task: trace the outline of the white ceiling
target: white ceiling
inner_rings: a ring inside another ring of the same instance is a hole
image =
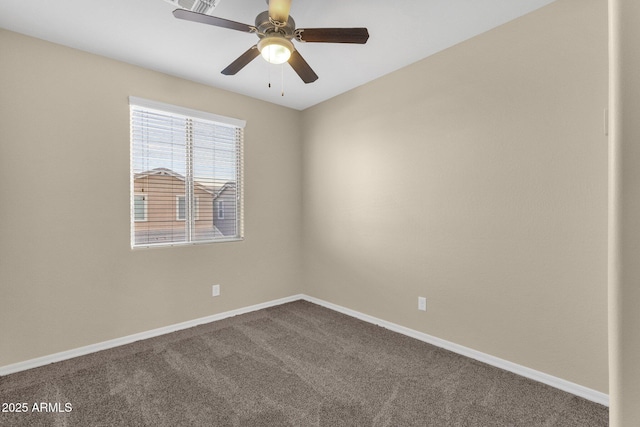
[[[257,41],[257,35],[175,19],[171,12],[175,7],[163,0],[0,0],[0,27],[10,30],[256,98],[301,110],[368,82],[550,3],[555,0],[398,0],[392,1],[370,0],[292,0],[291,14],[298,28],[343,27],[367,27],[370,34],[369,42],[364,45],[312,43],[295,43],[297,49],[319,76],[316,82],[305,85],[288,65],[280,66],[268,65],[260,56],[234,76],[224,76],[219,72]],[[265,0],[221,0],[212,15],[252,25],[257,14],[267,9]],[[280,93],[284,79],[284,97]],[[273,87],[267,88],[270,77]]]

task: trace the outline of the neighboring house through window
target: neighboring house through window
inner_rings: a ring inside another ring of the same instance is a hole
[[[131,247],[162,246],[236,240],[243,239],[242,169],[243,165],[243,135],[244,121],[133,97],[130,97],[131,127]]]

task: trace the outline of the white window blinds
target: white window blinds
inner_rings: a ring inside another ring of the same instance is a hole
[[[243,157],[243,137],[244,121],[133,97],[130,97],[131,141],[131,247],[141,247],[215,242],[243,239],[242,177]],[[220,216],[220,206],[225,210]]]

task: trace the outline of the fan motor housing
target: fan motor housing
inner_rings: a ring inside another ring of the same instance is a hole
[[[287,22],[284,26],[278,26],[273,23],[270,18],[268,11],[264,11],[257,16],[255,21],[255,25],[258,30],[257,32],[259,37],[262,38],[267,36],[273,33],[279,33],[283,36],[288,39],[292,39],[294,37],[295,27],[295,22],[293,18],[289,15]]]

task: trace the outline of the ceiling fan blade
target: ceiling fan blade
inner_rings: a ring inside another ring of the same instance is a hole
[[[289,16],[290,8],[291,4],[291,0],[268,0],[269,12],[269,17],[274,21],[284,24],[286,24]]]
[[[248,64],[260,54],[256,44],[245,52],[222,71],[221,73],[225,75],[234,75],[238,72]]]
[[[317,80],[318,76],[300,54],[297,50],[294,50],[288,62],[299,76],[305,83],[311,83]]]
[[[197,22],[215,26],[225,28],[246,32],[250,32],[255,31],[255,28],[249,25],[212,16],[183,9],[177,9],[173,11],[173,15],[177,18],[195,22]]]
[[[338,43],[346,43],[365,44],[369,38],[369,34],[367,28],[312,28],[308,29],[300,29],[296,30],[296,39],[303,42],[315,42]]]

